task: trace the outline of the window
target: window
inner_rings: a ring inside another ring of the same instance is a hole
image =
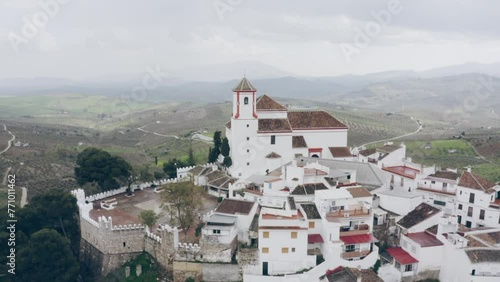
[[[263,247],[262,249],[262,253],[269,253],[269,248],[267,247]]]
[[[446,206],[446,202],[437,200],[434,200],[434,204],[437,205]]]
[[[461,210],[462,210],[463,206],[462,204],[458,204],[458,209]]]
[[[249,153],[249,151],[251,150],[247,149],[247,153]]]
[[[309,228],[315,228],[315,222],[311,221],[310,223],[309,221]]]
[[[404,186],[404,179],[402,176],[401,179],[400,186]]]
[[[249,126],[249,124],[246,124],[247,129]]]
[[[460,191],[460,195],[462,195],[462,191]]]
[[[247,166],[251,165],[249,164],[251,163],[247,162]]]
[[[351,175],[347,175],[347,179],[350,180],[351,179]]]
[[[295,248],[291,248],[291,252],[294,253],[295,252]]]
[[[244,104],[247,105],[249,101],[248,97],[245,97],[244,100]]]
[[[474,193],[470,193],[469,199],[469,203],[474,203],[475,198],[475,194]]]
[[[282,248],[282,253],[288,253],[289,252],[289,248]]]
[[[246,137],[246,140],[249,141],[249,137]]]
[[[447,188],[448,184],[449,183],[443,183],[443,189]]]
[[[345,247],[345,251],[347,252],[351,252],[355,251],[355,245],[346,245]]]
[[[431,184],[435,184],[435,181],[431,181]]]
[[[473,213],[473,207],[469,207],[468,210],[467,216],[472,217]]]
[[[409,265],[405,265],[405,272],[413,271],[412,270],[412,264],[407,264]]]
[[[263,238],[269,238],[269,232],[265,231],[264,233],[263,231]]]
[[[271,145],[274,145],[276,141],[276,136],[275,135],[271,135]]]
[[[126,242],[123,242],[123,247],[126,247]]]
[[[212,233],[215,234],[220,234],[221,232],[221,230],[212,230]]]
[[[291,232],[291,237],[292,239],[296,239],[297,237],[297,232]]]
[[[479,219],[484,220],[485,216],[485,210],[481,209],[480,212]]]

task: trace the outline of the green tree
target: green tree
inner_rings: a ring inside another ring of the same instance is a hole
[[[154,180],[154,178],[153,174],[149,171],[149,166],[147,165],[143,165],[139,170],[139,179],[144,182],[150,182]]]
[[[132,174],[132,168],[129,163],[119,156],[114,156],[103,150],[90,147],[78,154],[76,162],[77,166],[75,169],[75,174],[78,184],[83,185],[89,182],[96,182],[102,190],[108,190],[115,189],[120,187],[118,180],[122,179],[126,179]]]
[[[16,270],[16,281],[59,281],[63,282],[70,281],[77,281],[78,277],[79,267],[77,260],[70,250],[70,244],[69,240],[60,235],[57,231],[45,228],[32,234],[28,245],[20,248],[18,255],[18,267]]]
[[[221,135],[221,131],[217,130],[218,131],[215,131],[213,136],[214,148],[215,151],[214,154],[217,158],[220,153],[221,155],[222,140]]]
[[[177,178],[177,168],[185,166],[185,163],[178,159],[174,158],[163,164],[163,171],[167,174],[169,178]]]
[[[74,254],[78,256],[80,241],[80,232],[78,216],[78,208],[75,197],[68,192],[56,189],[50,189],[36,195],[31,199],[30,203],[23,208],[19,210],[18,215],[19,216],[18,227],[22,231],[29,236],[38,231],[44,228],[49,228],[55,230],[71,241],[71,246]]]
[[[224,166],[229,168],[229,166],[230,168],[232,164],[232,160],[230,156],[226,156],[224,159],[223,164]]]
[[[143,210],[138,216],[142,223],[147,226],[151,229],[157,222],[161,217],[161,215],[156,213],[152,210]]]
[[[224,137],[222,140],[221,150],[221,154],[225,157],[229,156],[230,154],[230,148],[229,143],[227,137]]]
[[[202,187],[194,185],[192,181],[185,182],[173,183],[164,186],[164,190],[161,194],[164,209],[169,212],[172,217],[172,219],[176,225],[180,226],[185,237],[186,238],[189,229],[195,226],[198,215],[202,207],[202,197],[204,192]]]
[[[188,159],[186,165],[189,166],[194,166],[196,164],[193,151],[191,143],[189,148],[188,155]]]
[[[154,178],[157,180],[163,179],[165,177],[164,173],[159,171],[155,171],[154,174]]]

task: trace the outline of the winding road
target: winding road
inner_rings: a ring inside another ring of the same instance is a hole
[[[143,129],[143,127],[147,126],[148,125],[144,125],[144,126],[137,128],[139,130],[146,133],[151,133],[151,134],[163,137],[171,137],[177,139],[181,139],[178,136],[174,135],[168,135],[160,134],[155,132],[151,132]]]
[[[358,146],[358,148],[362,148],[372,144],[383,142],[391,141],[402,138],[417,134],[418,133],[423,129],[423,124],[421,124],[418,120],[414,122],[420,127],[416,130],[416,131],[398,136],[386,139],[374,141]],[[412,118],[411,118],[412,120],[414,119]]]
[[[5,131],[9,133],[12,137],[8,142],[8,144],[6,148],[2,151],[0,151],[0,155],[8,151],[10,148],[12,144],[12,143],[15,139],[15,135],[13,134],[9,131],[8,130],[5,124],[3,126]]]

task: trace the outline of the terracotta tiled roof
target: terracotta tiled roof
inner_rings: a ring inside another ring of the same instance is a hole
[[[286,108],[282,105],[280,104],[270,97],[265,94],[257,98],[256,105],[256,109],[260,111],[286,111]]]
[[[307,144],[303,136],[292,136],[292,148],[307,148]]]
[[[372,197],[372,194],[367,190],[363,187],[354,187],[350,188],[346,188],[346,189],[353,197],[354,198],[371,197]]]
[[[410,233],[403,236],[406,236],[412,240],[417,243],[422,247],[431,247],[440,246],[444,245],[441,241],[434,236],[426,232],[419,232],[415,233]]]
[[[301,206],[305,213],[308,219],[321,219],[321,216],[315,204],[313,203],[302,203]]]
[[[347,129],[347,126],[325,111],[293,111],[288,113],[288,118],[290,122],[291,126],[294,130],[299,129]]]
[[[275,132],[291,132],[291,129],[290,124],[287,119],[259,119],[258,122],[258,132],[266,132],[270,133]]]
[[[428,176],[430,177],[441,178],[443,179],[456,180],[459,178],[459,174],[451,171],[438,171],[435,173]]]
[[[243,77],[242,79],[234,89],[233,87],[233,91],[237,92],[238,91],[257,91],[257,90],[250,82],[246,77]]]
[[[463,172],[460,178],[459,185],[459,186],[483,191],[490,193],[494,192],[495,191],[489,188],[491,188],[495,186],[495,184],[479,176],[473,174],[469,172],[465,171],[466,172]]]
[[[267,154],[265,158],[273,159],[276,158],[281,158],[281,155],[278,154],[274,152],[269,153],[268,156]]]
[[[440,212],[440,210],[425,203],[421,203],[420,205],[416,207],[413,211],[410,212],[400,220],[397,223],[403,227],[406,228],[410,228],[424,221],[434,215]]]
[[[496,262],[496,263],[500,262],[500,250],[496,249],[478,249],[476,250],[467,250],[465,251],[471,262],[473,263],[492,262]]]
[[[421,171],[404,165],[403,166],[399,166],[383,167],[382,170],[399,175],[405,177],[413,179],[415,179],[418,172],[419,173]]]
[[[376,153],[377,149],[376,151],[376,148],[371,148],[369,149],[362,150],[358,153],[361,155],[365,156],[369,156],[375,153]]]
[[[255,202],[244,201],[229,199],[224,199],[221,203],[217,208],[215,212],[229,214],[249,214],[253,207],[255,203]]]
[[[352,155],[348,147],[329,147],[329,149],[333,157],[337,158],[346,157],[352,157]]]
[[[326,277],[329,282],[355,282],[359,281],[366,282],[383,282],[383,280],[373,271],[369,269],[363,269],[359,270],[355,268],[345,268],[341,266],[333,270],[327,270]],[[362,280],[358,280],[359,277]]]

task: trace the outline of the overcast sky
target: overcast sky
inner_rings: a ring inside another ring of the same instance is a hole
[[[422,0],[400,0],[398,5],[387,0],[346,1],[250,0],[105,0],[65,0],[67,4],[60,4],[59,11],[49,16],[46,26],[39,29],[31,39],[23,35],[23,16],[31,22],[35,13],[44,20],[38,0],[0,0],[0,78],[23,77],[46,77],[89,78],[142,72],[146,66],[159,64],[165,69],[175,69],[199,65],[226,63],[242,61],[258,61],[298,75],[311,76],[329,76],[351,73],[358,74],[398,69],[422,70],[442,66],[474,61],[483,63],[500,62],[500,1]],[[373,13],[391,16],[389,21],[378,23]],[[356,41],[356,37],[369,38],[366,45]],[[372,35],[360,36],[360,31],[370,30]],[[59,0],[40,0],[50,2]]]

